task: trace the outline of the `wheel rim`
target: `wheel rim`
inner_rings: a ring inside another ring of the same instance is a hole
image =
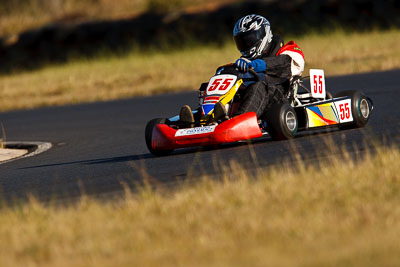
[[[360,102],[360,112],[363,118],[366,119],[368,118],[370,110],[369,109],[369,105],[367,100],[366,99],[362,99]]]
[[[295,131],[295,130],[297,126],[297,122],[295,114],[291,111],[290,111],[286,114],[285,119],[287,127],[291,132]]]

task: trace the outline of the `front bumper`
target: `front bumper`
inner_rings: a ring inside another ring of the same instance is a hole
[[[253,112],[248,112],[228,120],[216,126],[212,129],[210,128],[200,127],[188,129],[184,133],[180,130],[175,129],[165,124],[159,124],[154,127],[152,134],[152,149],[157,150],[167,150],[187,147],[204,146],[235,142],[245,140],[261,137],[262,133],[258,124],[256,114]]]

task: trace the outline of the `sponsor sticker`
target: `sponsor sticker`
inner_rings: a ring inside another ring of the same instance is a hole
[[[216,125],[212,126],[197,127],[193,128],[183,129],[178,130],[175,134],[175,137],[182,136],[196,135],[210,133],[215,131]]]

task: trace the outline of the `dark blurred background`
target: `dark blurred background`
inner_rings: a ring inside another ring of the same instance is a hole
[[[0,72],[5,73],[14,71],[34,69],[50,63],[63,63],[72,58],[83,57],[88,58],[107,53],[122,55],[134,49],[138,51],[176,49],[191,45],[218,45],[232,39],[232,29],[237,19],[246,14],[256,13],[264,16],[270,20],[273,32],[285,35],[298,36],[312,32],[323,33],[335,29],[341,29],[347,31],[365,31],[387,29],[400,27],[400,1],[390,0],[326,0],[282,1],[189,1],[175,0],[171,1],[151,0],[144,2],[121,0],[125,5],[118,5],[119,1],[99,0],[71,1],[69,6],[63,0],[0,0],[0,26],[7,30],[0,31]],[[40,25],[34,24],[50,13],[54,15]],[[13,32],[10,14],[17,16]],[[109,16],[98,16],[98,14],[113,14]],[[25,22],[29,29],[21,27]],[[30,18],[32,23],[24,21]]]

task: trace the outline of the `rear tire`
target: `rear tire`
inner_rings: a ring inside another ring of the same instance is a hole
[[[335,94],[335,98],[338,97],[348,96],[351,97],[352,104],[351,108],[354,121],[351,123],[341,126],[338,127],[343,128],[359,128],[364,127],[367,123],[370,117],[372,109],[372,104],[369,99],[358,91],[354,90],[349,90],[347,91],[342,91]]]
[[[293,138],[297,132],[298,128],[298,122],[296,113],[293,107],[285,102],[280,104],[274,104],[268,111],[266,115],[266,120],[269,133],[274,140],[284,140]]]
[[[145,138],[147,147],[151,154],[155,155],[156,156],[163,156],[168,155],[174,150],[161,150],[153,149],[152,147],[152,143],[153,139],[151,138],[153,137],[152,135],[154,127],[158,124],[164,124],[166,123],[166,119],[164,118],[155,118],[157,119],[153,119],[148,122],[145,129]]]

